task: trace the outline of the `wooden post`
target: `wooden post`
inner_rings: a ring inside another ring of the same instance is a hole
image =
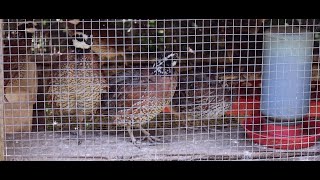
[[[4,159],[4,109],[3,111],[4,103],[4,95],[3,97],[4,91],[4,86],[3,63],[3,36],[2,30],[3,28],[3,21],[4,20],[0,19],[0,161],[3,161]]]

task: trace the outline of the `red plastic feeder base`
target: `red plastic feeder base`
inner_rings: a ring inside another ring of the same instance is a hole
[[[300,125],[291,126],[277,125],[271,124],[266,122],[265,118],[257,117],[247,117],[243,123],[246,133],[248,137],[253,139],[254,142],[271,148],[280,149],[293,150],[297,149],[306,148],[314,145],[320,136],[320,123],[315,120],[308,118]]]
[[[263,132],[267,132],[269,136],[286,137],[295,137],[302,136],[303,134],[303,125],[301,122],[300,124],[287,126],[288,125],[275,124],[271,122],[267,123],[263,123],[262,126],[262,130]]]
[[[242,124],[246,131],[247,136],[253,139],[254,142],[271,148],[280,149],[292,150],[297,149],[306,148],[314,145],[320,136],[320,121],[314,120],[320,117],[320,101],[311,101],[309,113],[301,124],[292,126],[276,125],[271,123],[267,123],[265,118],[262,118],[260,112],[260,96],[244,96],[239,98],[236,102],[233,102],[232,107],[230,111],[226,112],[226,116],[227,115],[234,117],[240,118]],[[257,91],[261,89],[255,86],[262,82],[258,81],[252,81],[253,86],[254,94],[259,94]],[[241,94],[241,87],[238,93]]]

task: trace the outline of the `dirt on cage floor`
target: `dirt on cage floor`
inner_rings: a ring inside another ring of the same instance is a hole
[[[76,136],[69,133],[55,132],[46,132],[12,135],[6,137],[6,160],[12,161],[21,160],[78,160],[82,161],[99,160],[300,160],[304,161],[309,160],[320,160],[320,142],[314,146],[307,149],[292,151],[276,150],[262,147],[245,138],[244,129],[227,128],[222,130],[209,129],[209,131],[199,130],[160,130],[155,134],[164,141],[163,142],[152,144],[143,142],[139,148],[135,146],[130,142],[130,138],[122,130],[116,133],[98,132],[100,133],[87,131],[84,142],[80,145],[78,145]]]

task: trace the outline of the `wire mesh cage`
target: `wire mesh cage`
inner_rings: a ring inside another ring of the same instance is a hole
[[[3,19],[1,27],[2,34],[1,45],[1,81],[0,156],[2,160],[319,160],[319,146],[317,142],[320,133],[318,120],[319,56],[319,31],[320,21],[315,19],[109,19]]]

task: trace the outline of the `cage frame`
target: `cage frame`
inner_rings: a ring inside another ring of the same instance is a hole
[[[0,94],[4,94],[4,88],[3,90],[4,85],[3,64],[3,38],[2,34],[3,26],[3,19],[0,19],[0,31],[1,35],[0,40],[0,77]],[[4,159],[4,142],[5,144],[4,135],[4,114],[3,103],[0,103],[0,161],[3,161]],[[0,101],[3,102],[3,96],[0,96]]]
[[[248,159],[253,160],[274,160],[278,158],[287,160],[294,159],[298,159],[301,157],[311,155],[312,157],[312,153],[317,154],[316,152],[310,152],[302,150],[295,152],[279,152],[275,151],[267,152],[258,150],[258,152],[253,150],[246,151],[253,154],[247,158],[246,154],[242,155],[242,149],[241,151],[238,145],[237,149],[238,153],[232,154],[235,152],[227,152],[230,154],[224,155],[217,154],[219,155],[204,154],[197,158],[197,154],[190,154],[190,158],[197,160],[244,160]],[[0,160],[11,160],[8,158],[6,153],[10,151],[8,147],[6,150],[5,142],[6,143],[4,126],[5,124],[5,117],[3,103],[0,103],[1,116],[0,119]],[[1,36],[0,43],[0,71],[2,71],[0,75],[0,86],[1,88],[0,93],[4,93],[4,76],[3,74],[4,68],[3,61],[4,63],[3,54],[3,50],[4,46],[3,41],[4,36]],[[3,32],[3,19],[0,19],[0,31]],[[179,159],[185,153],[176,154],[176,158]],[[75,155],[74,160],[78,160],[83,157]],[[247,40],[247,43],[259,41],[257,40]],[[197,66],[195,65],[189,65],[189,67],[194,68]],[[0,97],[0,101],[4,102],[3,100],[4,96]],[[161,161],[161,151],[158,155]],[[251,144],[246,146],[249,148],[252,148]],[[225,66],[225,63],[220,65],[218,66]],[[138,61],[141,57],[136,57]],[[229,57],[226,54],[224,58]],[[254,72],[254,75],[257,75],[257,72]],[[202,54],[202,59],[205,59]],[[226,48],[227,51],[231,49]],[[237,131],[237,133],[244,131]],[[224,140],[227,140],[224,136]],[[243,140],[240,136],[240,140]],[[245,140],[249,140],[246,137]],[[148,43],[149,45],[153,43]],[[178,50],[181,51],[181,48]],[[248,71],[245,73],[249,73]],[[154,43],[157,44],[157,42]],[[210,32],[211,34],[211,29]],[[148,54],[149,56],[149,51]]]

